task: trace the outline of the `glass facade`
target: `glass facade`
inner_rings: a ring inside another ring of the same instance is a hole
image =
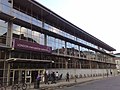
[[[23,8],[21,3],[21,5],[13,3],[12,4],[8,3],[8,0],[0,0],[0,12],[5,13],[4,15],[7,19],[0,17],[0,69],[0,80],[3,81],[9,78],[10,82],[15,80],[13,76],[19,73],[24,72],[29,72],[34,78],[34,74],[36,71],[39,72],[41,68],[43,72],[44,69],[58,69],[56,70],[62,69],[68,71],[66,70],[79,69],[77,70],[84,69],[111,69],[115,69],[115,62],[112,55],[108,54],[110,52],[109,51],[102,48],[75,36],[65,31],[69,31],[70,30],[65,30],[65,28],[59,28],[61,27],[55,25],[51,22],[43,19],[46,17],[42,18],[43,12],[42,12],[40,8],[40,12],[39,14],[35,12],[29,7],[30,8],[24,7]],[[17,48],[17,45],[22,47],[22,50],[21,48]],[[33,80],[33,77],[31,81],[34,81],[35,78]],[[10,22],[8,18],[10,16]],[[11,16],[13,17],[11,20]],[[17,3],[17,0],[13,0],[16,1]],[[16,42],[18,41],[19,43]],[[38,49],[40,50],[35,50]]]
[[[24,27],[14,24],[13,25],[13,38],[16,39],[14,38],[26,40],[32,42],[37,43],[43,45],[44,45],[44,34],[38,32]]]
[[[8,26],[8,23],[4,23],[6,22],[2,20],[0,20],[0,44],[4,44],[5,46],[6,42],[6,39]]]
[[[18,6],[20,7],[16,6],[14,6],[15,10],[14,8],[11,12],[13,15],[14,16],[24,21],[28,22],[37,26],[45,29],[46,30],[50,31],[63,36],[68,38],[72,40],[74,40],[78,42],[89,46],[94,48],[98,49],[98,46],[97,46],[82,39],[76,37],[70,34],[63,31],[62,30],[48,24],[43,22],[39,19],[39,15],[36,14],[36,15],[32,17],[28,15],[33,15],[33,13],[29,13],[29,12],[23,10],[22,7]],[[12,7],[8,4],[3,3],[5,2],[1,2],[2,7],[6,8],[10,8],[8,9],[7,9],[10,13],[10,10],[8,10]],[[7,11],[5,10],[1,9],[4,11]]]
[[[97,59],[100,61],[104,61],[106,62],[110,61],[111,62],[110,56],[102,54],[103,53],[97,52],[93,50],[88,49],[79,45],[76,45],[74,44],[58,38],[56,38],[52,36],[46,35],[45,33],[39,32],[31,28],[27,28],[20,25],[14,24],[13,25],[13,39],[18,38],[16,39],[25,40],[30,42],[37,43],[42,45],[46,45],[52,47],[52,53],[75,57],[81,58],[92,59],[94,60]],[[53,26],[44,21],[44,23],[37,13],[35,14],[34,15],[32,11],[30,14],[29,10],[25,9],[22,8],[24,7],[13,5],[14,9],[13,8],[11,12],[11,4],[6,0],[0,0],[1,10],[6,13],[4,9],[6,9],[10,12],[8,13],[11,14],[17,18],[30,23],[36,26],[41,27],[41,29],[47,30],[62,36],[78,42],[86,45],[97,49],[101,47],[99,47],[97,46],[84,40],[74,36],[66,32],[65,33],[62,29],[56,28],[53,24]],[[0,43],[2,44],[6,44],[6,38],[8,27],[8,23],[4,23],[6,22],[4,20],[0,20]],[[102,48],[101,49],[102,51]]]
[[[25,27],[23,27],[19,25],[13,24],[13,36],[14,40],[16,38],[22,40],[20,39],[25,40],[29,42],[37,43],[43,45],[45,45],[45,41],[46,43],[46,45],[51,47],[52,47],[52,53],[54,54],[67,56],[78,57],[79,59],[83,58],[85,59],[92,60],[96,61],[95,60],[103,62],[112,62],[110,63],[114,62],[112,61],[110,56],[102,54],[102,53],[94,51],[95,50],[91,50],[81,46],[73,44],[74,43],[67,42],[58,38],[57,38],[47,35],[46,39],[45,36],[45,34],[41,33],[31,29],[29,29]],[[22,58],[37,59],[41,59],[41,58],[37,56],[41,55],[39,54],[34,57],[31,57],[34,56],[34,54],[28,53],[13,53],[12,56],[14,58]],[[91,66],[87,66],[90,64],[88,63],[86,64],[87,61],[82,61],[77,63],[84,63],[82,64],[81,68],[88,68]],[[73,65],[72,65],[74,61],[73,59],[73,61],[69,61],[69,64],[67,65],[71,65],[67,67],[71,68],[75,66]],[[62,65],[61,67],[60,65],[60,67],[64,68],[62,67],[66,68],[64,62],[61,61]],[[57,68],[58,66],[56,65],[53,67]],[[80,65],[78,65],[76,66],[80,68]],[[84,64],[86,65],[83,66],[83,64]],[[63,58],[62,60],[64,61]],[[33,55],[31,56],[29,55]]]
[[[70,61],[65,61],[67,60],[64,58],[60,58],[56,57],[54,60],[54,57],[50,57],[48,58],[55,61],[55,63],[51,65],[49,65],[49,67],[54,68],[66,68],[66,63],[67,62],[68,68],[83,68],[87,69],[90,68],[90,65],[88,61],[80,60],[79,59],[83,59],[97,61],[95,60],[102,62],[107,62],[111,63],[113,62],[111,57],[107,55],[105,55],[99,52],[94,51],[78,45],[72,44],[74,43],[67,42],[58,38],[57,38],[47,35],[46,39],[45,36],[45,34],[38,32],[34,30],[29,29],[25,27],[23,27],[19,25],[13,24],[13,39],[17,38],[18,39],[22,40],[26,40],[26,41],[40,44],[45,45],[45,41],[46,43],[46,45],[52,47],[52,53],[54,54],[72,57],[76,57],[78,58],[76,65],[74,65],[74,59],[70,60]],[[13,52],[12,51],[11,58],[16,58],[33,59],[43,59],[41,55],[41,53],[25,52]],[[96,68],[100,67],[99,65],[101,65],[100,63],[98,66],[99,67],[95,66],[96,64],[97,63],[92,63],[95,64],[95,65],[91,67]],[[44,56],[46,57],[45,54]],[[57,58],[59,59],[56,59]]]

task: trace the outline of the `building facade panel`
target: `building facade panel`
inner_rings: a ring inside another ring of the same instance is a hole
[[[77,75],[77,76],[82,75],[86,75],[84,76],[91,75],[99,74],[103,75],[107,73],[111,74],[111,72],[115,74],[115,62],[113,58],[114,57],[110,52],[116,50],[98,39],[94,37],[89,38],[93,40],[96,40],[96,43],[89,42],[89,41],[83,38],[88,38],[91,36],[91,35],[78,28],[72,24],[40,4],[33,0],[25,0],[24,4],[19,4],[20,0],[11,0],[11,2],[8,1],[10,0],[0,0],[0,11],[1,9],[0,18],[0,68],[1,66],[0,73],[0,79],[2,82],[6,81],[12,84],[12,82],[16,82],[20,81],[29,82],[31,83],[34,82],[36,77],[38,73],[44,74],[45,71],[50,73],[54,71],[54,72],[58,71],[60,73],[58,74],[63,74],[63,78],[65,78],[65,75],[68,71],[71,75],[71,77]],[[71,33],[70,30],[71,26],[74,32],[76,30],[76,31],[80,33],[80,34],[84,32],[84,34],[81,38],[76,34]],[[47,18],[49,17],[53,18],[53,22]],[[28,3],[30,6],[29,8],[27,5]],[[52,14],[48,14],[48,10],[50,13]],[[61,24],[60,22],[64,23],[65,24]],[[35,11],[39,11],[40,12],[35,12]],[[65,26],[63,25],[68,24]],[[64,26],[59,26],[62,25]]]

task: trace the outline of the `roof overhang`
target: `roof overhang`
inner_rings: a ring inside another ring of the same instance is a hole
[[[80,28],[76,26],[60,16],[55,13],[42,5],[36,1],[34,0],[25,0],[24,3],[21,3],[21,0],[14,0],[14,3],[23,7],[33,8],[32,9],[33,12],[38,14],[40,18],[41,17],[44,21],[45,22],[51,24],[57,27],[58,28],[59,28],[66,32],[76,36],[82,39],[92,43],[93,44],[94,44],[105,49],[109,51],[113,51],[117,50],[113,48],[107,44],[98,39],[90,34],[86,32]]]

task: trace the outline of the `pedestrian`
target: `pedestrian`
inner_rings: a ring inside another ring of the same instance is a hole
[[[59,80],[63,79],[62,78],[62,75],[64,74],[60,74]]]
[[[110,72],[111,74],[112,76],[112,71]]]
[[[48,76],[46,72],[44,74],[44,82],[45,84],[49,84],[48,81]]]
[[[51,73],[51,77],[52,79],[51,84],[56,83],[55,80],[56,79],[55,76],[55,72],[53,72]]]
[[[51,80],[52,82],[51,74],[52,73],[48,73],[48,82],[50,85]]]
[[[66,78],[66,83],[68,81],[69,83],[69,73],[67,71]]]
[[[109,74],[107,71],[107,78]]]
[[[57,71],[55,75],[56,75],[56,81],[58,81],[59,74],[58,73]]]
[[[36,88],[39,88],[40,83],[41,79],[41,74],[38,74],[37,78],[36,79],[37,84]]]

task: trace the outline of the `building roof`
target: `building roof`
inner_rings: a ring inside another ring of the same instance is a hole
[[[113,55],[120,55],[120,53],[116,53]]]
[[[70,34],[80,38],[91,43],[96,45],[109,51],[115,51],[115,49],[102,41],[98,39],[92,35],[86,32],[80,28],[68,21],[52,11],[39,3],[37,1],[33,0],[24,0],[24,3],[21,3],[21,0],[13,0],[14,2],[14,4],[22,6],[24,8],[32,8],[33,11],[31,11],[35,14],[37,13],[41,19],[45,20],[43,21],[49,24],[51,24],[58,28],[59,28],[68,33],[70,33]]]

